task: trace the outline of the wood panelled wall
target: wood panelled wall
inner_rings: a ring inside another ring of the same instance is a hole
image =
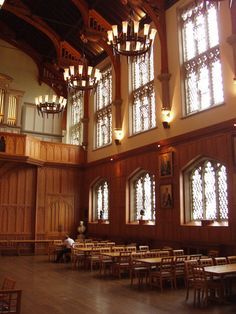
[[[176,247],[206,246],[211,247],[219,246],[231,254],[236,254],[236,163],[236,142],[233,121],[225,123],[170,139],[167,141],[150,145],[102,160],[88,164],[82,168],[75,165],[57,163],[55,162],[45,163],[41,166],[19,163],[5,171],[0,178],[0,238],[6,239],[29,238],[57,238],[68,232],[75,237],[77,233],[76,229],[81,219],[87,223],[87,235],[125,242],[149,243],[154,246],[170,245]],[[228,173],[229,217],[229,226],[195,226],[185,225],[181,219],[183,215],[183,197],[182,172],[189,164],[200,157],[207,157],[212,158],[226,165]],[[129,203],[128,186],[129,177],[138,169],[143,169],[155,175],[156,181],[156,225],[149,225],[127,224],[127,217]],[[110,190],[110,215],[108,224],[88,223],[90,190],[91,186],[99,178],[104,178],[109,182]],[[164,178],[159,177],[159,154],[169,151],[173,152],[173,176]],[[172,184],[173,192],[173,208],[162,209],[160,205],[160,188],[161,184]]]
[[[77,168],[63,167],[56,166],[52,167],[19,166],[10,170],[0,178],[0,238],[5,239],[36,239],[59,238],[65,233],[71,233],[75,236],[78,218],[78,210],[79,188],[80,184],[79,175],[79,171]]]
[[[106,224],[88,223],[88,230],[89,234],[99,237],[106,237],[126,242],[150,243],[155,246],[170,245],[180,247],[219,246],[225,250],[236,253],[236,205],[235,188],[236,184],[235,167],[233,159],[233,123],[229,122],[220,126],[202,130],[173,139],[168,142],[162,143],[159,149],[157,144],[143,148],[143,150],[131,152],[122,156],[114,156],[113,160],[105,160],[99,163],[93,163],[87,166],[85,173],[85,182],[83,195],[87,196],[84,200],[84,208],[88,208],[89,198],[89,190],[92,182],[98,178],[105,178],[110,183],[110,223]],[[180,202],[183,197],[183,188],[181,178],[183,169],[199,157],[207,157],[215,159],[225,164],[228,170],[229,196],[229,226],[194,226],[184,225],[181,220],[183,213],[183,204]],[[128,209],[127,192],[127,187],[129,176],[138,168],[144,169],[155,175],[156,181],[156,197],[157,201],[156,208],[156,226],[131,224],[126,223],[126,217]],[[173,151],[173,176],[166,178],[160,178],[158,160],[159,155],[168,151]],[[173,208],[169,209],[164,209],[160,207],[160,184],[172,184],[174,204]]]

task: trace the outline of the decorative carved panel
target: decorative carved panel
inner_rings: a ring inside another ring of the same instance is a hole
[[[61,196],[57,195],[48,195],[46,203],[45,226],[46,224],[46,233],[50,235],[50,233],[62,232],[67,233],[73,228],[74,222],[74,215],[75,217],[74,208],[74,196],[72,195],[65,195]]]

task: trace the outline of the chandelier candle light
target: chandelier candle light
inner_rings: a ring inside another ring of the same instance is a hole
[[[128,21],[122,21],[122,32],[118,33],[118,25],[112,25],[112,30],[107,31],[108,40],[108,44],[112,46],[113,50],[115,53],[127,56],[138,56],[143,54],[147,52],[150,48],[152,44],[156,34],[157,29],[151,28],[149,24],[144,24],[143,34],[139,33],[139,22],[132,19]]]
[[[63,112],[67,103],[67,98],[66,100],[63,96],[57,97],[56,95],[52,95],[51,100],[50,102],[49,99],[49,95],[48,95],[43,96],[45,97],[41,96],[35,98],[35,102],[38,112],[39,116],[41,113],[42,117],[44,114],[58,114]]]
[[[83,90],[81,91],[89,90],[93,89],[96,85],[99,80],[100,80],[101,76],[100,70],[93,68],[92,66],[88,66],[86,60],[84,59],[82,64],[79,64],[78,67],[72,65],[67,68],[64,69],[64,79],[67,83],[68,87],[75,90]]]

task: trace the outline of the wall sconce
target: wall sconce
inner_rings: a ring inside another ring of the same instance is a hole
[[[236,77],[234,77],[233,80],[233,84],[236,85]]]
[[[170,109],[163,108],[162,111],[162,123],[164,128],[166,129],[170,128],[170,119],[171,121],[170,113]]]
[[[122,129],[118,128],[116,128],[115,130],[114,128],[114,133],[115,143],[116,145],[120,145],[121,144],[121,140],[123,137],[123,133]]]

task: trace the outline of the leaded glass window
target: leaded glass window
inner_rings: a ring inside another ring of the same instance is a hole
[[[83,137],[83,133],[82,135],[83,129],[82,125],[83,127],[82,121],[84,113],[83,106],[83,100],[84,102],[83,94],[80,90],[72,96],[71,113],[71,117],[70,136],[70,140],[71,144],[78,145],[82,145]]]
[[[224,102],[222,76],[219,43],[217,12],[217,3],[212,1],[195,1],[195,2],[183,10],[182,10],[180,15],[182,36],[183,56],[183,68],[185,95],[185,114],[188,115],[214,106]]]
[[[136,176],[135,177],[131,182],[133,189],[131,192],[133,196],[134,201],[130,203],[132,204],[131,212],[131,221],[137,221],[142,218],[142,219],[151,221],[155,221],[155,210],[156,206],[155,193],[155,176],[148,173],[141,173],[140,175]]]
[[[132,133],[133,134],[139,133],[153,128],[156,126],[156,112],[155,103],[154,80],[153,50],[151,48],[151,52],[131,59],[131,63],[130,67],[131,71],[132,95]]]
[[[94,220],[102,219],[107,220],[109,219],[109,186],[107,181],[103,181],[103,182],[100,181],[95,187],[94,192],[95,202],[95,207]]]
[[[112,69],[110,68],[102,72],[102,77],[98,84],[96,94],[96,107],[95,111],[96,129],[96,141],[95,146],[98,148],[110,144],[112,141],[112,110],[111,106],[112,102]]]
[[[204,161],[192,170],[189,177],[190,185],[191,214],[191,220],[197,221],[205,219],[210,220],[224,221],[228,220],[228,203],[227,180],[227,176],[226,167],[219,163],[212,161]]]

